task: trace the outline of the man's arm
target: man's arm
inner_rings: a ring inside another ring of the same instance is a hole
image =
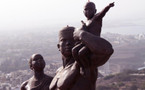
[[[99,13],[95,16],[95,20],[98,19],[102,19],[108,11],[110,8],[114,6],[114,2],[112,3],[111,3],[107,6]]]
[[[91,60],[94,60],[92,61],[94,66],[94,67],[98,67],[104,65],[109,59],[112,54],[110,52],[110,56],[109,54],[107,55],[100,55],[102,54],[98,55],[92,54],[91,56]],[[113,53],[113,52],[112,51],[112,53]]]
[[[80,29],[79,30],[75,30],[74,34],[74,38],[77,38],[85,44],[91,51],[93,53],[97,55],[109,55],[113,53],[113,49],[111,44],[106,40],[98,36],[96,36],[90,33]]]

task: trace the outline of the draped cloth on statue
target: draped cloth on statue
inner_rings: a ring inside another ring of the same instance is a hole
[[[29,82],[32,81],[32,78],[30,78],[28,83],[26,86],[27,90],[49,90],[49,86],[51,82],[51,78],[47,76],[45,76],[40,82],[39,80],[39,84],[35,85],[33,83]],[[33,85],[32,86],[32,84],[33,84]]]

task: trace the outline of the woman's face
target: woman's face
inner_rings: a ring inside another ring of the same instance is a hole
[[[41,55],[37,55],[37,54],[33,56],[32,57],[32,66],[33,70],[38,71],[43,71],[43,70],[45,66],[45,62],[42,56]]]

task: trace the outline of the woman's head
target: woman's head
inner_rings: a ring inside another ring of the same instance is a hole
[[[42,71],[45,67],[45,62],[42,56],[43,55],[37,54],[33,54],[30,59],[29,62],[30,68],[33,70],[38,71]]]

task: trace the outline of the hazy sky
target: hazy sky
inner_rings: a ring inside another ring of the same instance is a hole
[[[81,20],[85,20],[85,18],[83,14],[83,8],[85,4],[88,0],[0,0],[0,31],[20,30],[24,30],[36,28],[45,28],[50,27],[56,25],[62,25],[64,26],[68,24],[69,25],[76,25],[73,23],[80,23]],[[103,22],[104,27],[112,28],[115,27],[131,26],[135,26],[142,29],[145,29],[145,0],[89,0],[95,3],[97,8],[98,12],[100,11],[107,5],[111,2],[115,2],[115,7],[112,8],[107,14],[104,19],[105,24]]]

